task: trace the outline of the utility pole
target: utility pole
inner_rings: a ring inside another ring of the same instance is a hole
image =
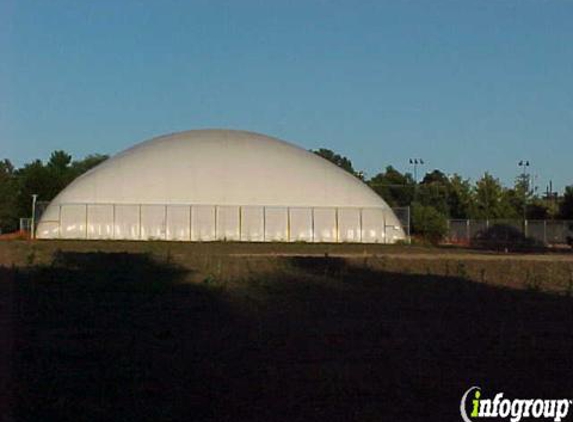
[[[33,194],[32,197],[32,210],[31,229],[31,239],[35,239],[36,213],[36,205],[38,194]]]

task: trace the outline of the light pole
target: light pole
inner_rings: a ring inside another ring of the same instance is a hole
[[[424,160],[420,158],[410,158],[409,161],[410,165],[413,165],[414,171],[414,180],[416,184],[418,182],[417,171],[418,165],[424,165]]]
[[[523,170],[522,174],[523,176],[523,180],[525,184],[523,192],[523,233],[526,238],[528,235],[528,230],[527,213],[526,215],[527,207],[527,196],[529,193],[530,187],[530,183],[529,176],[526,170],[529,168],[530,164],[529,160],[520,160],[518,164]]]
[[[530,164],[529,160],[519,160],[518,166],[522,168],[522,172],[523,180],[525,184],[523,192],[523,214],[524,226],[525,224],[526,218],[527,196],[529,192],[530,186],[529,176],[526,170],[529,168]]]
[[[35,227],[36,209],[36,205],[38,194],[33,194],[32,197],[32,210],[31,229],[31,239],[35,239]]]
[[[414,171],[414,194],[413,201],[416,201],[417,197],[417,188],[418,180],[417,171],[418,165],[424,165],[424,160],[420,158],[411,158],[410,157],[409,162],[413,167]]]

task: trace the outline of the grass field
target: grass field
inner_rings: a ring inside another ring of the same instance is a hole
[[[464,391],[477,384],[487,396],[502,390],[509,397],[573,398],[573,254],[522,255],[484,254],[465,250],[351,245],[194,244],[117,242],[0,242],[0,319],[3,392],[4,417],[19,421],[249,421],[398,421],[459,421],[459,401]],[[11,403],[11,416],[5,411]]]

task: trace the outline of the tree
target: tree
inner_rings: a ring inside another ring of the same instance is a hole
[[[530,202],[532,201],[533,197],[532,193],[530,189],[529,176],[525,174],[521,174],[516,179],[513,188],[507,189],[505,191],[505,197],[509,206],[505,218],[515,218],[520,219],[527,218],[530,210]]]
[[[30,214],[32,194],[38,194],[39,199],[43,201],[50,201],[61,191],[76,178],[105,160],[108,156],[96,154],[88,156],[82,160],[72,162],[72,156],[63,151],[54,151],[45,166],[39,159],[27,164],[22,168],[16,171],[18,182],[17,205],[16,207],[18,216],[27,216]]]
[[[72,156],[61,150],[53,151],[48,161],[47,166],[52,169],[56,170],[63,173],[68,169],[72,161]]]
[[[526,217],[533,220],[542,220],[551,218],[551,207],[548,202],[538,198],[534,198],[527,206],[527,210]]]
[[[470,218],[487,219],[517,218],[519,217],[511,203],[513,193],[505,190],[498,179],[486,172],[482,178],[477,181],[474,190],[474,200],[470,212]]]
[[[450,188],[450,183],[448,177],[442,172],[436,169],[429,173],[427,173],[418,187],[418,191],[415,199],[423,205],[430,206],[434,208],[443,215],[449,215],[448,195]]]
[[[60,150],[52,152],[52,153],[45,167],[49,176],[45,181],[46,196],[41,198],[47,198],[44,200],[50,200],[54,197],[64,188],[75,179],[76,175],[72,170],[71,164],[72,162],[72,156],[64,151]]]
[[[414,198],[415,183],[412,177],[409,173],[403,174],[391,166],[387,166],[384,172],[380,173],[373,177],[366,183],[377,193],[392,207],[405,206],[409,206],[412,202]]]
[[[357,175],[353,167],[352,163],[347,157],[337,154],[331,150],[323,148],[319,148],[321,149],[311,151],[321,157],[331,162],[341,168],[354,175]]]
[[[455,174],[449,178],[449,191],[447,199],[450,218],[465,219],[469,217],[471,207],[474,199],[472,194],[471,185],[468,179],[464,180],[461,176]]]
[[[560,218],[565,219],[573,220],[573,185],[566,187],[564,192],[563,199],[560,205]]]
[[[417,203],[412,204],[412,232],[421,236],[428,241],[435,244],[439,243],[443,239],[447,232],[447,217],[431,206],[427,206],[416,202]]]
[[[29,217],[31,214],[31,208],[32,194],[38,194],[41,200],[49,200],[53,198],[55,189],[55,183],[49,170],[39,159],[27,164],[16,171],[17,181],[18,179],[16,211],[19,217]]]
[[[74,178],[88,171],[94,167],[100,164],[109,158],[108,155],[96,154],[86,156],[83,160],[72,162],[72,169],[75,177]]]
[[[421,184],[440,184],[445,185],[449,184],[449,180],[447,176],[441,171],[437,169],[435,169],[431,172],[427,173],[426,174],[421,182]]]
[[[16,209],[17,184],[14,172],[14,167],[9,160],[6,159],[0,162],[0,232],[6,232],[13,231],[17,228],[18,220]]]

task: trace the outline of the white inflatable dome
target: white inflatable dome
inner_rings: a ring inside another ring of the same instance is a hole
[[[36,238],[92,239],[171,240],[206,241],[216,240],[392,243],[405,238],[400,222],[385,202],[363,182],[319,156],[281,140],[250,132],[227,130],[194,130],[158,137],[137,145],[111,158],[78,178],[61,192],[48,206],[37,226]]]

